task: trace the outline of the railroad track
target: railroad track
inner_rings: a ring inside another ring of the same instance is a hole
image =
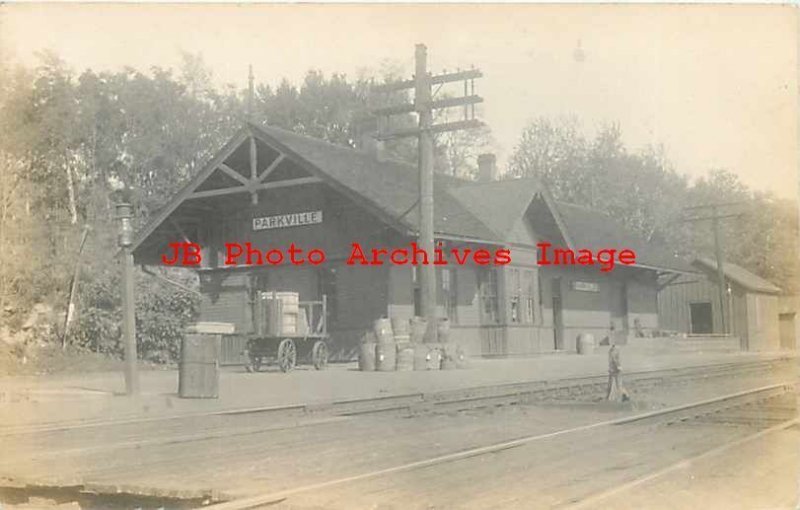
[[[551,399],[578,399],[605,392],[606,376],[597,376],[551,382],[537,381],[438,393],[344,402],[318,407],[294,406],[284,414],[271,409],[247,409],[203,414],[198,416],[215,418],[188,432],[182,428],[187,424],[177,418],[193,420],[197,417],[168,417],[164,419],[126,421],[75,427],[53,427],[47,443],[55,448],[45,454],[38,452],[37,457],[56,460],[62,457],[88,453],[110,455],[116,450],[169,447],[188,448],[187,454],[158,461],[160,468],[174,464],[176,471],[182,463],[189,462],[204,440],[260,435],[266,431],[286,430],[348,420],[353,416],[392,413],[408,415],[446,412],[539,402]],[[720,420],[736,409],[738,421],[746,422],[749,410],[789,391],[792,383],[782,383],[697,402],[586,425],[529,436],[453,453],[290,490],[289,494],[273,493],[265,496],[271,503],[289,496],[388,475],[486,455],[529,444],[600,428],[639,422],[669,424]],[[706,380],[747,374],[756,379],[763,373],[784,374],[776,371],[794,367],[786,359],[744,364],[729,364],[626,374],[626,385],[639,385],[642,390],[655,386],[701,379]],[[71,490],[78,494],[92,493],[118,499],[125,495],[162,498],[184,507],[189,500],[232,501],[223,504],[242,504],[243,499],[233,500],[231,495],[206,490],[180,491],[145,485],[102,485],[91,479],[103,471],[89,469],[86,475],[76,474]],[[23,487],[53,488],[64,485],[52,478],[39,480],[21,480]],[[73,440],[71,445],[63,440],[73,435],[73,431],[96,438],[88,444]],[[141,432],[142,423],[154,423],[157,436]],[[120,426],[112,435],[109,430],[93,430],[102,427]],[[26,432],[39,442],[38,429]],[[233,508],[257,508],[265,503],[258,504]],[[241,461],[248,459],[244,449]],[[151,468],[143,464],[136,469]],[[757,425],[769,426],[771,422]],[[281,421],[277,417],[291,419]]]
[[[607,374],[546,381],[540,380],[472,387],[427,393],[412,393],[354,400],[344,400],[328,403],[254,407],[196,413],[111,420],[86,420],[63,423],[0,427],[0,438],[9,436],[119,426],[186,421],[247,415],[263,415],[267,417],[293,418],[307,416],[350,416],[393,413],[413,415],[427,413],[458,411],[491,406],[523,404],[541,401],[564,399],[592,400],[605,395]],[[795,368],[796,358],[787,357],[746,363],[726,363],[645,371],[625,372],[625,383],[627,388],[634,391],[643,391],[663,385],[681,384],[700,379],[705,381],[726,377],[773,373],[777,370]]]
[[[489,455],[553,438],[586,432],[597,429],[623,426],[638,423],[667,426],[695,421],[712,419],[719,423],[726,423],[726,417],[737,416],[736,425],[744,424],[754,427],[756,431],[695,456],[613,488],[570,503],[565,507],[574,510],[593,508],[604,499],[684,466],[688,460],[694,460],[721,452],[773,432],[787,428],[798,423],[796,416],[796,381],[788,381],[691,403],[638,414],[525,437],[421,460],[361,474],[230,501],[202,507],[211,510],[242,510],[260,508],[279,503],[300,494],[324,490],[408,471],[420,470],[434,466]],[[763,411],[750,416],[750,421],[741,422],[741,410],[753,410],[758,405]]]

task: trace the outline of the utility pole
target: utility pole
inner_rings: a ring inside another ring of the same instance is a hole
[[[249,65],[248,80],[248,90],[246,108],[246,122],[253,122],[254,91],[254,78],[252,65]]]
[[[133,237],[132,216],[133,209],[131,203],[123,202],[116,204],[117,218],[120,222],[118,243],[121,248],[122,256],[122,299],[124,359],[126,391],[127,395],[138,395],[140,391],[139,377],[137,361],[137,353],[135,315],[134,272],[134,260],[132,248]]]
[[[722,240],[720,228],[720,220],[727,218],[740,217],[743,213],[719,214],[719,207],[739,205],[745,202],[739,202],[732,202],[702,205],[684,208],[687,210],[710,210],[711,214],[707,216],[685,218],[685,221],[696,221],[711,220],[712,224],[716,267],[718,286],[718,295],[720,310],[720,315],[723,335],[732,333],[731,315],[731,311],[728,305],[727,287],[724,270],[724,262]]]
[[[434,154],[433,135],[431,131],[433,117],[431,104],[432,94],[429,75],[427,69],[427,47],[418,43],[415,50],[415,106],[419,121],[418,152],[420,208],[418,240],[421,248],[432,258],[434,251],[434,173]],[[421,288],[421,309],[428,322],[427,337],[432,342],[437,342],[436,313],[436,280],[435,267],[431,264],[422,264],[418,271]]]
[[[385,140],[407,137],[418,137],[419,195],[419,217],[418,244],[428,255],[430,264],[422,264],[419,268],[421,310],[427,321],[426,341],[435,343],[437,339],[436,311],[437,305],[437,288],[435,267],[432,263],[435,248],[434,203],[434,133],[479,127],[483,124],[474,118],[474,105],[484,100],[474,94],[474,79],[483,76],[479,70],[460,71],[432,76],[427,70],[427,47],[423,44],[417,44],[415,50],[415,74],[413,79],[373,87],[373,92],[392,92],[414,88],[414,104],[407,103],[374,110],[373,115],[387,117],[415,112],[418,116],[418,127],[414,129],[399,130],[380,134],[378,139]],[[446,98],[434,101],[432,86],[464,81],[464,97]],[[457,107],[463,106],[464,120],[433,125],[433,111],[437,109]]]

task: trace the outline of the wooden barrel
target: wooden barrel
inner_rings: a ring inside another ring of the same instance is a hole
[[[458,345],[454,342],[450,342],[446,343],[441,343],[442,353],[443,358],[454,360],[457,358]]]
[[[414,370],[415,352],[414,347],[409,343],[402,346],[398,344],[397,350],[396,371],[410,371]]]
[[[409,336],[409,320],[405,318],[392,317],[391,320],[391,326],[395,336]]]
[[[377,338],[377,342],[380,344],[385,343],[394,344],[394,338],[390,320],[387,318],[382,318],[375,321],[373,329]]]
[[[595,341],[593,335],[588,333],[581,333],[577,339],[577,354],[593,354],[595,346]]]
[[[394,343],[379,343],[376,344],[375,354],[376,362],[376,367],[378,371],[394,371],[396,368],[396,347]]]
[[[437,322],[437,338],[438,343],[445,344],[449,343],[450,339],[450,324],[448,318],[439,318]]]
[[[376,371],[376,343],[372,342],[365,342],[360,344],[359,357],[359,370],[364,371]]]
[[[219,378],[218,366],[221,349],[221,335],[215,334],[186,334],[181,344],[181,357],[179,369],[179,386],[178,393],[181,398],[218,398]]]
[[[281,334],[286,335],[293,335],[297,333],[298,325],[298,313],[289,313],[284,310],[281,319]]]
[[[435,344],[416,344],[414,347],[414,370],[439,370],[441,366],[441,361],[442,359],[440,347]]]
[[[299,311],[299,293],[295,292],[274,292],[273,294],[282,304],[284,313],[296,315]]]
[[[442,351],[438,345],[430,348],[427,358],[427,370],[438,370],[441,368],[442,358]]]
[[[423,343],[427,327],[427,322],[425,318],[421,317],[413,317],[410,321],[410,339],[412,343]]]
[[[468,362],[467,357],[461,346],[457,346],[456,353],[456,366],[460,369],[467,368],[469,363]]]

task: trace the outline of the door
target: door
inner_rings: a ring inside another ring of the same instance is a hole
[[[561,278],[553,278],[551,282],[552,298],[553,327],[554,329],[554,350],[563,350],[563,311],[561,289]]]
[[[697,303],[690,303],[690,317],[691,325],[690,332],[693,334],[711,334],[713,331],[713,325],[712,306],[710,302],[699,302]]]
[[[625,282],[612,282],[610,308],[611,322],[614,327],[615,343],[625,343],[628,335],[628,313],[627,286]]]
[[[796,313],[783,313],[779,315],[779,332],[781,349],[788,350],[794,350],[796,346],[796,337],[797,333],[795,323]]]

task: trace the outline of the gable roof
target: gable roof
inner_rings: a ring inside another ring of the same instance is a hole
[[[351,191],[366,199],[411,230],[416,231],[418,223],[418,173],[417,168],[402,162],[388,159],[380,159],[363,152],[278,128],[253,126],[254,135],[267,143],[278,142],[282,149],[294,154]],[[502,242],[500,237],[475,216],[447,191],[452,184],[460,180],[437,174],[434,189],[435,213],[434,232],[479,240]]]
[[[740,266],[729,262],[723,262],[723,272],[726,278],[734,282],[744,288],[753,292],[775,294],[780,293],[781,289],[768,281]],[[717,265],[715,260],[704,257],[700,257],[695,260],[694,265],[708,271],[717,272]]]
[[[434,229],[437,236],[499,244],[513,243],[533,245],[536,241],[525,228],[525,217],[535,197],[541,198],[550,214],[556,229],[568,247],[598,249],[610,247],[630,248],[637,251],[637,266],[691,272],[691,267],[666,254],[666,250],[649,245],[631,235],[616,221],[595,211],[553,201],[548,192],[536,179],[517,179],[487,182],[474,182],[437,174],[435,178],[434,193],[435,210]],[[370,154],[278,128],[248,124],[236,133],[225,147],[159,211],[139,233],[134,243],[134,251],[229,157],[251,136],[262,143],[279,151],[313,175],[354,199],[390,223],[411,233],[417,232],[419,218],[418,195],[419,174],[416,167],[394,160],[377,158]]]
[[[595,210],[586,207],[557,201],[555,205],[567,229],[571,235],[575,246],[582,248],[588,248],[595,251],[611,247],[619,249],[632,249],[636,254],[637,265],[658,269],[665,269],[692,273],[696,272],[687,262],[673,254],[669,253],[668,248],[662,244],[649,242],[634,234],[613,217]]]

